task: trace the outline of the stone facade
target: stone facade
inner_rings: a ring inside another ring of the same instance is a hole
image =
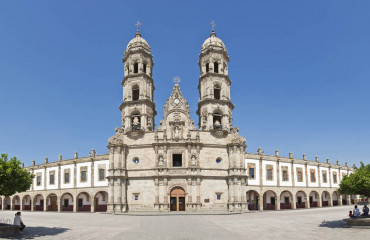
[[[76,152],[74,159],[64,160],[60,156],[58,161],[49,163],[47,158],[43,165],[33,165],[27,169],[35,174],[33,185],[29,191],[9,197],[1,197],[1,209],[12,209],[54,211],[106,211],[112,213],[120,213],[130,211],[233,211],[292,209],[350,204],[355,196],[340,196],[336,190],[343,176],[352,172],[352,168],[335,164],[307,160],[305,156],[301,159],[294,158],[291,153],[288,157],[280,157],[277,150],[275,156],[264,155],[260,148],[256,154],[246,152],[246,139],[240,135],[237,127],[233,126],[232,113],[234,106],[230,100],[231,81],[228,76],[229,55],[224,44],[213,31],[208,39],[202,45],[199,59],[200,75],[198,88],[200,97],[198,104],[199,127],[197,128],[190,116],[190,109],[187,101],[182,94],[178,82],[174,85],[173,90],[164,107],[164,116],[156,130],[153,119],[156,113],[154,100],[153,62],[150,47],[138,31],[127,47],[123,59],[125,76],[122,82],[123,94],[123,101],[120,106],[122,126],[115,129],[115,133],[108,141],[108,154],[98,156],[93,149],[89,157],[79,158]]]

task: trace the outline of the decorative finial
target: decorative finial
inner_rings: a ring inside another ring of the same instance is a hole
[[[173,82],[178,85],[181,81],[180,77],[177,76],[173,78]]]
[[[62,160],[62,155],[60,154],[59,153],[58,160],[59,161],[61,162]]]
[[[142,24],[138,21],[137,22],[135,25],[137,28],[137,32],[139,32],[139,29]]]
[[[214,32],[214,28],[216,25],[214,21],[212,20],[213,21],[209,24],[212,26],[212,32]]]

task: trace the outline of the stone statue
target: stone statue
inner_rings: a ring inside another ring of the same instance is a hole
[[[175,129],[175,135],[174,135],[177,140],[179,137],[179,127],[176,126]]]
[[[196,166],[196,156],[194,155],[192,155],[191,160],[191,164],[192,166]]]
[[[164,162],[163,156],[159,156],[158,164],[159,166],[163,166]]]

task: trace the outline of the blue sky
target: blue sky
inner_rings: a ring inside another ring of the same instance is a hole
[[[127,44],[134,36],[136,29],[134,25],[139,19],[142,24],[141,33],[151,46],[155,64],[153,72],[157,115],[156,126],[163,117],[163,107],[172,90],[174,76],[180,76],[182,92],[189,102],[192,118],[198,123],[196,112],[198,97],[197,87],[199,75],[198,58],[203,41],[209,36],[211,19],[216,22],[216,33],[224,42],[230,55],[229,76],[233,82],[231,88],[231,99],[234,104],[234,125],[239,127],[241,133],[247,140],[247,152],[256,152],[258,147],[262,147],[266,154],[274,154],[275,149],[280,149],[280,155],[287,156],[290,150],[296,158],[306,152],[308,160],[318,156],[321,162],[330,157],[332,162],[338,160],[352,164],[362,161],[369,163],[370,149],[370,1],[192,1],[0,1],[0,152],[16,156],[28,166],[34,160],[41,164],[46,155],[50,161],[56,161],[60,152],[64,159],[72,158],[75,150],[82,156],[87,156],[91,148],[95,148],[98,154],[106,153],[107,139],[114,134],[114,128],[120,125],[120,112],[118,108],[122,99],[121,81],[123,77],[122,57]]]

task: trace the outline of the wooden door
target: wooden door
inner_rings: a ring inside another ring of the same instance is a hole
[[[182,188],[178,187],[176,187],[172,189],[170,196],[170,210],[173,211],[185,211],[185,192]]]

